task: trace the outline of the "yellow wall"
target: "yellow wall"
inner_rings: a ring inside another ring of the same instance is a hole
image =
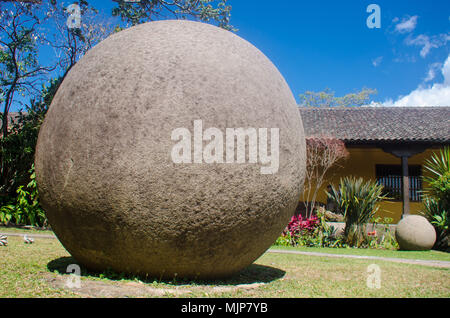
[[[335,167],[328,173],[327,177],[328,181],[324,183],[318,193],[317,201],[325,204],[327,199],[325,192],[327,184],[332,184],[337,186],[341,177],[349,176],[362,177],[366,180],[371,179],[376,181],[376,175],[375,166],[379,164],[394,165],[401,165],[401,159],[378,148],[348,148],[350,156],[344,161],[339,162],[340,167]],[[385,201],[380,204],[380,208],[377,214],[380,218],[387,217],[392,218],[394,223],[398,223],[401,218],[402,212],[402,202],[396,201]],[[424,152],[416,155],[409,158],[408,163],[411,165],[423,165],[426,159],[430,158],[433,152],[439,151],[436,149],[429,149]],[[422,204],[418,202],[410,202],[410,214],[417,214],[421,208]],[[304,201],[304,197],[300,200]],[[423,168],[421,173],[424,173]]]

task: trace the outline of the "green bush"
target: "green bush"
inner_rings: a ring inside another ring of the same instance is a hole
[[[274,244],[276,246],[285,246],[300,247],[298,246],[315,247],[348,248],[352,247],[346,243],[343,237],[338,236],[334,227],[326,222],[325,209],[319,208],[316,213],[317,217],[302,222],[312,224],[311,220],[314,220],[312,229],[310,226],[303,226],[299,232],[293,225],[298,218],[293,217],[289,225],[280,237],[279,236]],[[382,218],[378,217],[371,220],[375,231],[367,234],[364,245],[358,246],[361,248],[383,249],[394,250],[398,250],[399,247],[394,235],[389,228],[389,224],[391,224],[393,219],[385,217],[382,224],[379,224]]]
[[[14,118],[9,128],[9,134],[0,138],[0,175],[1,179],[0,190],[1,194],[9,194],[14,197],[17,189],[20,185],[24,185],[23,182],[29,178],[28,171],[33,163],[38,134],[46,113],[59,86],[61,78],[51,80],[48,84],[43,86],[41,93],[38,99],[32,99],[26,107],[26,113],[19,112],[18,116]],[[2,112],[0,116],[6,116]]]
[[[394,234],[390,229],[389,224],[392,224],[393,219],[385,216],[382,220],[381,217],[373,217],[375,218],[371,221],[373,230],[371,233],[368,233],[369,237],[369,242],[368,247],[370,248],[379,249],[398,250],[399,246]],[[380,223],[381,219],[383,223]]]
[[[282,234],[277,240],[274,245],[279,246],[298,246],[321,247],[341,247],[342,245],[340,239],[336,237],[336,231],[334,227],[329,225],[326,221],[325,210],[319,208],[316,212],[316,216],[305,219],[300,215],[292,217],[290,222]]]
[[[439,201],[442,206],[446,211],[450,210],[450,147],[446,147],[442,150],[438,154],[434,152],[430,160],[426,160],[424,167],[429,173],[429,175],[422,178],[428,185],[424,192],[425,196],[434,198]]]
[[[379,208],[378,203],[387,198],[382,192],[384,187],[373,181],[364,181],[362,178],[346,177],[341,178],[338,191],[333,185],[331,192],[327,192],[328,196],[344,215],[345,221],[344,242],[350,246],[355,247],[363,247],[368,245],[370,241],[367,235],[366,229],[366,225],[375,215]]]
[[[296,245],[293,238],[291,236],[289,232],[285,233],[284,233],[280,236],[279,236],[274,244],[276,246],[294,246]]]
[[[32,165],[32,169],[30,169],[30,181],[26,187],[20,185],[17,190],[17,195],[16,199],[8,204],[1,207],[0,210],[0,223],[7,225],[11,223],[18,225],[29,225],[39,227],[47,227],[47,221],[44,210],[40,206],[38,193],[35,178],[34,165]]]
[[[327,223],[326,218],[326,210],[322,208],[316,209],[316,214],[318,218],[318,226],[314,229],[313,236],[317,240],[315,246],[326,247],[341,247],[342,243],[340,239],[336,237],[336,229],[332,226]]]
[[[450,221],[450,147],[446,147],[438,153],[433,153],[431,159],[427,160],[424,167],[430,174],[422,178],[428,185],[424,191],[423,207],[420,213],[425,216],[435,228],[437,236],[437,239],[434,248],[440,250],[448,250],[448,241]]]
[[[18,188],[27,184],[30,176],[29,171],[34,161],[34,153],[41,120],[29,113],[20,113],[11,126],[10,134],[0,139],[0,157],[1,161],[0,170],[0,176],[1,180],[0,189],[2,201],[2,206],[12,199],[16,197]]]
[[[0,223],[4,224],[13,223],[18,225],[46,226],[45,214],[39,204],[39,200],[35,181],[34,170],[34,156],[39,130],[49,106],[58,87],[61,79],[52,79],[48,85],[43,87],[41,94],[38,100],[31,100],[26,113],[20,112],[10,125],[10,131],[8,135],[0,137]]]

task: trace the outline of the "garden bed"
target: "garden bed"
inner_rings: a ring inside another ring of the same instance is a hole
[[[366,229],[369,233],[370,232],[376,231],[380,233],[385,233],[387,229],[392,235],[395,235],[396,224],[378,224],[374,225],[373,223],[367,223],[366,225]],[[336,235],[340,235],[343,233],[345,226],[345,222],[327,222],[328,225],[333,226],[336,230]]]

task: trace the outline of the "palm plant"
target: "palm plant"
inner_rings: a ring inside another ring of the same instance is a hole
[[[430,222],[434,227],[436,231],[437,237],[435,248],[444,250],[448,249],[448,239],[450,223],[450,147],[446,147],[438,153],[433,153],[431,159],[426,160],[424,168],[429,174],[423,177],[423,181],[428,185],[423,192],[424,193],[423,208],[421,212]]]
[[[424,190],[424,194],[428,197],[435,197],[439,201],[440,201],[444,209],[449,210],[450,206],[450,147],[446,147],[443,149],[441,149],[439,153],[433,153],[431,159],[426,160],[424,168],[429,172],[429,175],[424,176],[423,179],[429,186]]]
[[[387,198],[383,193],[383,186],[371,180],[365,182],[362,178],[348,177],[340,179],[339,190],[332,187],[331,192],[327,192],[328,197],[338,206],[340,211],[344,214],[345,221],[344,238],[348,245],[359,247],[366,243],[366,225],[373,217],[379,209],[378,203]]]

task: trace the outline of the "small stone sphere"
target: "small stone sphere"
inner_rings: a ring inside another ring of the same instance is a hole
[[[436,239],[436,233],[434,228],[426,218],[422,216],[418,215],[411,215],[403,218],[397,225],[395,233],[397,241],[399,245],[401,250],[419,251],[426,250],[430,250],[435,243]]]
[[[189,21],[160,21],[142,24],[112,35],[89,51],[70,71],[57,91],[40,131],[35,159],[36,175],[41,201],[54,232],[68,252],[83,266],[91,270],[102,271],[109,268],[115,271],[155,277],[219,278],[234,274],[250,265],[270,247],[286,226],[294,212],[301,194],[305,172],[305,141],[302,123],[295,99],[284,78],[266,56],[248,42],[229,31],[207,24]]]

